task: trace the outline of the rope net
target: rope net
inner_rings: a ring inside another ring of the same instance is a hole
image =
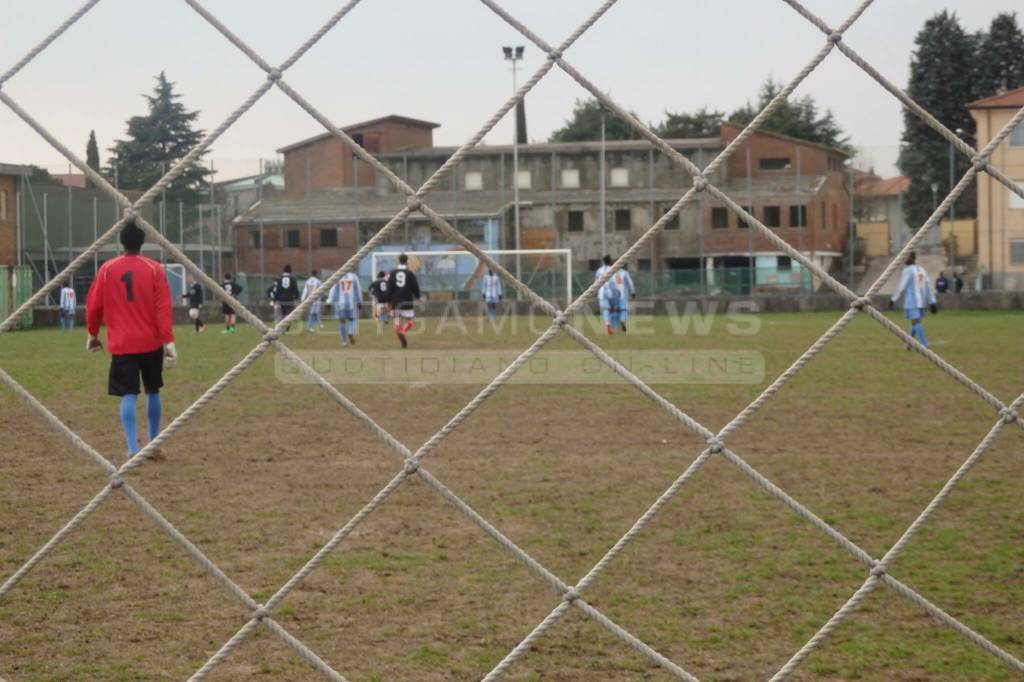
[[[1024,672],[1024,663],[887,572],[890,565],[1007,426],[1024,427],[1020,412],[1024,394],[1007,404],[891,322],[871,302],[878,290],[980,172],[986,173],[1024,199],[1024,190],[987,162],[995,149],[1024,118],[1024,108],[982,149],[972,148],[864,60],[842,37],[874,2],[863,0],[840,26],[833,28],[796,0],[781,0],[820,30],[826,40],[806,64],[753,120],[703,171],[664,141],[565,60],[564,53],[619,0],[606,0],[558,45],[550,45],[493,0],[478,0],[546,54],[544,62],[508,101],[417,190],[407,184],[341,130],[285,80],[283,75],[362,0],[349,0],[279,66],[272,66],[197,0],[182,0],[267,75],[259,87],[177,164],[133,203],[66,147],[1,88],[101,1],[89,0],[0,77],[0,100],[121,206],[123,217],[0,325],[0,333],[11,331],[20,317],[40,302],[132,221],[192,275],[263,335],[259,343],[131,459],[119,467],[80,437],[0,366],[0,381],[109,476],[109,482],[40,549],[0,585],[0,600],[115,493],[123,494],[246,608],[250,618],[188,679],[201,681],[257,628],[264,627],[330,681],[347,679],[273,618],[275,608],[409,478],[417,477],[556,592],[559,598],[550,613],[484,677],[486,681],[498,679],[571,609],[576,609],[676,679],[696,681],[696,677],[602,613],[584,598],[588,587],[694,475],[713,457],[720,457],[863,564],[867,574],[861,586],[770,679],[786,680],[878,586],[888,587],[1017,672]],[[707,445],[635,523],[578,582],[570,585],[527,553],[428,471],[423,463],[430,453],[544,346],[561,333],[568,335]],[[271,347],[393,450],[400,464],[392,479],[264,603],[257,602],[171,523],[129,483],[124,475],[144,465],[153,453]],[[850,309],[762,392],[717,433],[699,422],[651,388],[567,322],[593,298],[602,286],[703,191],[713,196],[848,302]],[[859,314],[867,315],[991,407],[995,414],[991,429],[890,549],[880,559],[872,556],[746,462],[726,444],[729,436],[750,418]],[[603,275],[562,310],[536,294],[452,226],[426,202],[431,191],[555,65],[565,72],[666,156],[693,176],[693,185]],[[553,319],[548,329],[416,451],[394,437],[278,339],[283,330],[378,246],[413,212],[420,212],[436,228],[491,267],[505,282]],[[835,50],[851,60],[973,162],[971,167],[869,289],[860,297],[766,227],[708,179],[763,123],[780,104]],[[228,294],[139,213],[273,87],[277,87],[408,198],[405,207],[291,313],[271,328]]]

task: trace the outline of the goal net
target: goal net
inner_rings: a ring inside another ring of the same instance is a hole
[[[488,269],[487,265],[471,252],[460,250],[404,251],[409,257],[409,267],[415,274],[422,290],[431,300],[477,300],[482,298],[482,280]],[[572,268],[571,249],[521,249],[517,250],[489,250],[484,252],[525,284],[534,292],[556,305],[567,305],[572,298]],[[388,272],[397,266],[400,251],[379,251],[373,253],[371,259],[373,274],[382,271]],[[506,286],[504,293],[506,299],[517,299],[517,292]]]

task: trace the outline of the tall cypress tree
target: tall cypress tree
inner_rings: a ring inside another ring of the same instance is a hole
[[[965,32],[954,12],[942,11],[927,20],[915,40],[916,48],[911,59],[908,95],[951,130],[961,129],[966,131],[965,140],[973,143],[975,125],[966,105],[978,97],[975,63],[979,39]],[[904,129],[898,164],[902,173],[910,178],[910,185],[904,203],[906,217],[912,228],[918,229],[932,213],[932,182],[937,184],[939,202],[951,189],[949,178],[949,143],[912,112],[904,110]],[[973,185],[962,194],[956,204],[957,217],[973,217],[976,212],[976,194]],[[958,152],[954,156],[954,184],[970,167],[970,160]]]
[[[145,95],[149,111],[146,115],[132,117],[127,123],[128,139],[118,140],[112,148],[108,174],[113,177],[113,165],[117,165],[120,188],[145,190],[155,184],[164,173],[201,141],[204,132],[193,128],[200,112],[187,110],[174,90],[174,86],[161,71],[152,95]],[[198,164],[191,164],[167,189],[167,200],[194,203],[199,200],[201,184],[209,171]]]
[[[86,163],[88,167],[98,172],[100,171],[100,162],[97,142],[94,130],[90,132],[86,148]],[[93,182],[87,179],[87,186],[93,186]]]
[[[977,71],[979,87],[978,97],[984,97],[1024,86],[1024,35],[1014,13],[1001,13],[994,18],[987,33],[982,38],[979,46]]]

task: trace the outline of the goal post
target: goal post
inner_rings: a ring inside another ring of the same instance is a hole
[[[454,297],[475,298],[480,292],[480,280],[487,269],[487,264],[471,252],[463,250],[411,251],[374,251],[371,255],[372,276],[382,270],[387,272],[397,266],[399,254],[404,253],[409,257],[409,267],[416,275],[424,292],[448,292]],[[568,305],[572,298],[572,253],[570,249],[504,249],[482,251],[514,275],[519,269],[524,284],[537,294],[549,300],[553,299]],[[502,281],[507,296],[512,296],[514,291],[507,282]]]

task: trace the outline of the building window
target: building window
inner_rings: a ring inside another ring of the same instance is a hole
[[[300,230],[286,230],[286,248],[300,248]]]
[[[711,227],[714,229],[723,229],[728,228],[728,209],[724,207],[711,207]]]
[[[1014,264],[1024,264],[1024,240],[1010,240],[1010,261]]]
[[[261,248],[262,240],[262,235],[261,231],[257,230],[250,230],[248,233],[248,242],[249,248],[257,249]]]
[[[790,159],[787,157],[771,157],[759,159],[759,169],[763,171],[778,170],[786,170],[790,168]]]
[[[1008,207],[1011,209],[1024,209],[1024,198],[1014,192],[1007,190],[1008,198]],[[1024,193],[1024,180],[1015,181],[1019,189]]]
[[[364,135],[361,133],[355,133],[351,135],[351,137],[355,143],[361,147],[364,147]]]
[[[838,209],[838,205],[834,203],[832,209],[833,217],[832,215],[833,229],[834,231],[838,231],[839,226]]]
[[[1024,147],[1024,122],[1017,125],[1010,133],[1010,147]]]
[[[7,211],[7,191],[0,191],[0,220],[8,220]]]
[[[749,226],[745,219],[741,215],[737,215],[737,226],[742,229],[749,228]],[[754,208],[750,206],[743,207],[744,211],[754,217]]]
[[[632,229],[631,210],[627,208],[623,209],[616,209],[614,212],[614,225],[616,231],[628,231]]]
[[[789,206],[789,223],[791,227],[806,227],[806,207],[802,205]]]
[[[652,267],[651,259],[646,259],[642,258],[638,259],[637,270],[643,272],[647,272],[651,271],[651,265]]]
[[[777,256],[777,269],[780,271],[790,271],[792,268],[792,262],[791,257],[787,256]]]
[[[590,272],[595,272],[601,267],[603,263],[600,259],[589,259],[588,262],[588,267]]]
[[[584,231],[584,212],[581,210],[569,210],[567,214],[567,228],[569,232],[580,232]]]
[[[568,189],[576,189],[580,187],[580,171],[577,169],[563,169],[561,172],[561,187]]]
[[[612,168],[610,174],[610,187],[629,187],[629,169],[620,167],[621,168]]]
[[[781,227],[781,207],[777,206],[765,206],[763,209],[763,222],[767,227],[776,228]]]
[[[323,228],[319,230],[320,247],[337,247],[338,243],[338,238],[337,229],[333,228]]]
[[[518,173],[518,189],[527,189],[527,190],[532,188],[532,175],[530,170],[520,170]]]
[[[464,176],[464,185],[466,190],[483,190],[483,178],[481,172],[474,171],[472,172],[466,172]]]
[[[666,230],[676,230],[680,229],[681,217],[681,211],[679,211],[667,222],[664,228]],[[671,211],[672,206],[666,206],[663,210],[662,215],[663,217]]]

